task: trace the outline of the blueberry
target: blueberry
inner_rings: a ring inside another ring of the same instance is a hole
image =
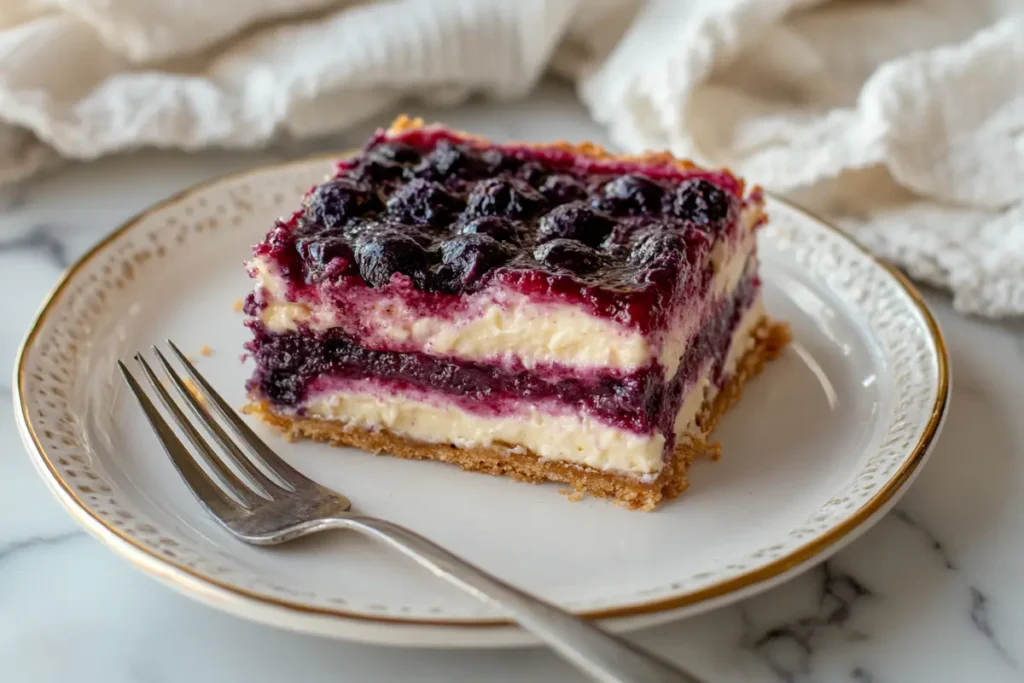
[[[675,268],[685,261],[688,252],[686,240],[678,232],[655,228],[636,241],[628,259],[629,264],[643,269],[667,268]]]
[[[340,177],[328,181],[317,187],[307,201],[305,213],[312,220],[328,228],[341,224],[352,218],[380,208],[380,201],[376,194],[367,186],[345,177]]]
[[[555,174],[546,178],[540,186],[540,192],[553,203],[563,203],[583,199],[587,194],[586,188],[573,176],[565,174]]]
[[[447,222],[462,209],[463,203],[461,199],[451,194],[441,185],[418,177],[402,187],[388,199],[387,206],[389,213],[403,222],[425,224],[437,226]]]
[[[462,224],[458,229],[459,234],[477,234],[486,235],[500,242],[517,242],[521,236],[514,222],[504,218],[493,216],[482,216]]]
[[[294,405],[301,401],[303,393],[303,382],[298,374],[278,371],[271,372],[262,380],[260,385],[262,393],[273,402],[280,405]]]
[[[401,225],[400,230],[402,233],[420,245],[423,249],[428,250],[432,248],[436,241],[439,231],[435,230],[428,226],[417,226]],[[447,231],[440,231],[443,233]]]
[[[506,246],[491,237],[481,234],[461,234],[442,242],[440,249],[442,264],[435,277],[435,287],[444,291],[454,292],[470,290],[482,280],[487,273],[507,263],[512,257],[512,251]]]
[[[361,183],[370,184],[381,183],[401,179],[406,170],[401,164],[369,157],[362,161],[353,169],[349,173]]]
[[[336,259],[343,259],[338,264],[338,270],[343,272],[347,267],[354,260],[350,245],[343,235],[329,233],[312,236],[301,237],[296,240],[296,248],[306,267],[307,272],[312,279],[317,279],[327,271],[328,267],[334,264]]]
[[[598,269],[602,264],[602,259],[599,253],[581,242],[572,239],[558,238],[539,245],[534,251],[534,256],[537,261],[555,270],[562,270],[577,274],[586,274]]]
[[[660,212],[664,190],[660,184],[645,176],[638,174],[625,174],[617,177],[604,185],[601,191],[602,195],[596,202],[602,209],[618,214],[635,214]]]
[[[394,274],[400,273],[415,279],[423,271],[427,264],[427,254],[415,240],[398,232],[384,232],[368,236],[357,245],[355,256],[361,276],[370,287],[380,287],[388,284]]]
[[[480,155],[481,162],[488,175],[507,174],[511,174],[515,172],[522,166],[523,162],[517,158],[496,148],[490,148],[483,151]]]
[[[539,241],[560,238],[574,239],[595,248],[605,239],[615,226],[615,221],[606,215],[588,206],[581,201],[558,206],[540,219],[537,233]]]
[[[621,255],[630,251],[630,244],[634,235],[640,227],[635,220],[627,220],[618,220],[612,229],[601,243],[599,249],[603,252],[613,255]]]
[[[436,238],[436,231],[428,226],[409,225],[390,221],[360,221],[345,227],[345,236],[350,243],[361,243],[380,235],[398,233],[416,243],[425,250],[430,250]]]
[[[539,212],[547,201],[535,190],[521,181],[514,179],[491,178],[478,183],[473,189],[467,201],[469,214],[475,216],[500,216],[514,218],[527,218]]]
[[[516,175],[530,186],[538,188],[542,186],[548,176],[547,171],[544,166],[536,162],[527,162],[519,168]]]
[[[413,147],[407,144],[398,142],[391,142],[378,145],[370,150],[370,155],[380,160],[404,165],[415,163],[421,160],[421,155],[419,151]]]
[[[728,215],[732,206],[732,198],[728,193],[705,179],[690,179],[680,184],[669,200],[671,212],[679,218],[703,225],[710,224],[725,219]]]
[[[448,140],[440,140],[435,147],[415,168],[415,174],[419,177],[442,181],[454,178],[471,178],[476,177],[486,172],[486,165],[478,152],[469,145],[454,143]]]
[[[379,233],[389,228],[387,224],[381,221],[364,219],[360,221],[355,221],[347,224],[342,228],[344,236],[349,242],[353,244],[362,240],[364,236],[373,233]]]

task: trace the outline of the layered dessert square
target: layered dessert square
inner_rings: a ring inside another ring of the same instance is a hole
[[[717,453],[709,438],[717,420],[740,395],[743,385],[788,342],[787,328],[764,315],[754,232],[766,221],[761,193],[725,171],[706,170],[664,154],[616,157],[591,144],[502,144],[403,117],[375,135],[361,152],[338,163],[335,174],[308,192],[296,213],[277,222],[247,265],[256,284],[243,309],[254,336],[248,348],[257,365],[248,385],[250,410],[289,434],[406,458],[436,460],[523,480],[566,482],[573,491],[611,498],[629,508],[650,509],[686,488],[688,467],[697,456]]]

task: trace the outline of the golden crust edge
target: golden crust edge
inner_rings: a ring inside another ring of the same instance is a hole
[[[675,498],[688,487],[687,472],[692,461],[701,457],[719,458],[720,446],[710,439],[720,419],[740,398],[746,384],[763,370],[765,364],[778,356],[791,339],[790,327],[765,316],[751,333],[754,343],[737,364],[737,370],[713,400],[704,402],[696,421],[702,433],[687,438],[679,444],[657,478],[647,483],[577,464],[546,460],[530,452],[515,452],[499,447],[460,448],[452,445],[420,442],[387,431],[348,427],[333,421],[316,418],[295,418],[274,413],[266,402],[256,401],[244,407],[243,411],[256,416],[278,429],[288,441],[304,437],[341,447],[355,447],[376,454],[389,454],[403,459],[432,460],[457,465],[465,470],[509,477],[532,483],[551,481],[571,485],[570,499],[578,499],[581,493],[609,499],[625,508],[652,511],[662,501]]]

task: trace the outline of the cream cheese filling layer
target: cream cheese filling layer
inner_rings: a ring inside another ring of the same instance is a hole
[[[579,413],[550,412],[539,404],[523,404],[512,415],[490,416],[466,411],[454,404],[438,401],[436,396],[382,395],[370,391],[345,390],[320,394],[304,404],[305,414],[344,423],[354,428],[369,429],[384,429],[400,436],[427,443],[449,443],[462,448],[489,447],[522,448],[546,459],[585,465],[601,471],[615,470],[640,475],[655,473],[661,469],[665,439],[662,434],[643,435],[616,428]],[[562,407],[551,406],[553,412]]]
[[[703,321],[706,306],[731,292],[755,264],[748,259],[757,244],[753,228],[761,213],[751,207],[741,218],[740,237],[730,243],[718,243],[710,256],[715,272],[710,295],[698,305],[681,311],[679,319],[661,339],[654,340],[606,318],[592,316],[574,305],[537,303],[521,295],[506,290],[484,291],[467,298],[465,311],[456,318],[421,316],[410,310],[400,296],[352,297],[342,317],[333,306],[308,305],[286,301],[286,286],[270,262],[257,258],[249,264],[268,304],[261,314],[261,322],[271,332],[282,333],[296,330],[302,324],[317,332],[338,327],[359,330],[361,344],[376,348],[397,348],[421,351],[428,354],[483,362],[516,361],[527,368],[553,364],[579,368],[608,368],[626,372],[644,367],[655,357],[672,377],[687,342]]]
[[[616,471],[652,479],[662,469],[665,438],[659,433],[644,435],[617,428],[585,415],[566,411],[565,406],[522,402],[511,413],[497,416],[483,415],[468,411],[436,394],[382,392],[370,384],[355,384],[345,389],[321,393],[306,401],[302,407],[307,415],[343,423],[353,428],[389,431],[400,436],[427,443],[450,443],[461,448],[488,447],[523,448],[545,459],[585,465],[600,471]],[[694,422],[705,400],[713,399],[710,362],[686,393],[674,423],[677,436],[694,431]],[[745,315],[734,334],[726,363],[727,374],[731,374],[738,359],[752,346],[751,333],[763,314],[759,299]]]

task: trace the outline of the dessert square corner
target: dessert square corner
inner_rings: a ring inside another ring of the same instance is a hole
[[[554,481],[646,511],[686,489],[688,468],[697,457],[718,452],[709,439],[719,418],[739,398],[745,384],[789,342],[788,328],[765,315],[761,294],[755,233],[766,220],[761,193],[727,171],[705,169],[666,154],[614,155],[590,143],[499,143],[402,116],[387,129],[376,132],[360,153],[339,162],[335,174],[309,191],[291,216],[278,221],[254,251],[247,269],[256,283],[243,308],[254,338],[246,345],[257,365],[248,383],[252,411],[287,434],[406,458],[435,460],[531,482]]]

